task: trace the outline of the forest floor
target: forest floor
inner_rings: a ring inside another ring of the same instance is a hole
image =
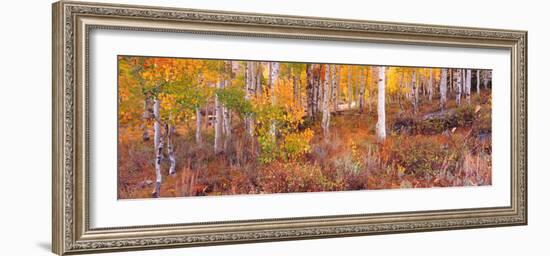
[[[205,142],[198,146],[193,139],[193,132],[188,132],[189,127],[178,127],[178,134],[175,139],[177,170],[174,176],[167,175],[168,165],[167,160],[162,163],[163,176],[160,197],[300,192],[406,188],[491,185],[491,92],[483,90],[481,95],[472,94],[471,105],[464,98],[461,107],[456,106],[454,99],[448,99],[446,111],[440,111],[438,98],[420,103],[416,114],[402,110],[398,101],[388,102],[386,109],[387,140],[377,143],[375,128],[377,120],[376,109],[367,107],[362,114],[355,111],[343,111],[332,115],[330,129],[330,139],[324,140],[318,121],[309,126],[316,133],[310,144],[311,152],[298,159],[273,161],[269,163],[259,163],[244,141],[237,139],[232,141],[232,150],[219,155],[213,153],[213,128],[204,133]],[[151,197],[155,180],[153,142],[140,140],[139,131],[127,130],[119,137],[118,182],[118,199]],[[234,137],[239,138],[244,129],[235,125]],[[402,104],[411,104],[403,99]],[[413,109],[408,105],[403,109]]]

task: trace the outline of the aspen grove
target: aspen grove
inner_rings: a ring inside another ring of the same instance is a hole
[[[118,56],[118,199],[138,198],[305,192],[491,185],[491,106],[492,74],[490,70],[475,69],[383,66],[285,62]]]

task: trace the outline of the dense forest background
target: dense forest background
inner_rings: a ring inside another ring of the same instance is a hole
[[[120,56],[118,60],[119,125],[118,148],[118,198],[129,198],[323,191],[487,185],[491,184],[491,102],[492,74],[489,70],[296,63],[140,57]]]

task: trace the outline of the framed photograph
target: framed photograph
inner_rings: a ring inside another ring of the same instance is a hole
[[[62,1],[53,6],[53,252],[61,254],[208,245],[503,226],[527,224],[527,31],[520,31],[259,14]]]

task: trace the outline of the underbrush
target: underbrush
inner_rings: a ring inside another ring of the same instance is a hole
[[[175,176],[169,176],[167,156],[162,160],[163,180],[161,191],[162,197],[276,193],[384,189],[490,185],[492,164],[491,131],[491,107],[465,104],[460,107],[447,110],[414,115],[407,113],[391,115],[388,119],[388,136],[384,142],[378,143],[375,135],[376,113],[334,115],[331,120],[329,140],[323,139],[320,126],[305,122],[298,132],[280,138],[274,152],[263,152],[270,155],[269,161],[260,161],[262,145],[242,135],[245,127],[234,127],[233,138],[218,155],[213,150],[213,128],[203,133],[203,143],[197,144],[192,133],[181,129],[174,138],[174,144],[177,162]],[[119,137],[118,154],[118,198],[151,198],[155,180],[153,142],[140,140],[140,131],[131,131],[127,137]],[[423,106],[427,109],[438,109],[434,106]],[[398,111],[395,106],[391,111]]]

